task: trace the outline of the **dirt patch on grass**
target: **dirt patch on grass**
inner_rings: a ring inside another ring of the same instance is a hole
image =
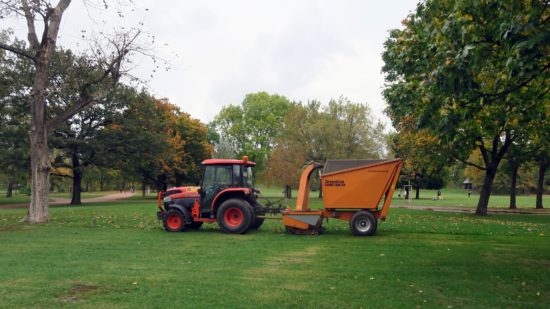
[[[243,274],[246,279],[254,285],[264,286],[267,283],[271,284],[276,283],[276,288],[267,290],[262,289],[252,295],[253,298],[262,301],[272,301],[275,299],[283,300],[288,299],[289,295],[297,292],[306,291],[312,288],[312,278],[317,277],[310,272],[312,272],[311,265],[314,264],[314,258],[322,248],[316,247],[307,247],[300,250],[283,252],[277,255],[267,257],[259,267],[253,267],[245,270]],[[294,279],[290,283],[287,279],[293,277],[301,278],[298,280]]]
[[[84,300],[88,295],[95,294],[107,294],[107,287],[103,286],[83,284],[75,284],[65,292],[61,293],[57,298],[61,301],[71,303],[80,302]]]
[[[304,249],[299,251],[289,251],[275,256],[271,256],[265,259],[262,266],[253,268],[247,270],[246,273],[253,276],[259,274],[265,275],[266,274],[272,274],[288,272],[290,270],[287,268],[292,268],[296,265],[308,265],[311,261],[314,256],[316,256],[320,248],[314,247],[308,247]]]

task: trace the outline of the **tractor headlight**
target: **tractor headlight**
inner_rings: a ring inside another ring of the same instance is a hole
[[[172,201],[172,198],[169,196],[165,197],[164,196],[163,201],[164,203],[168,203]]]

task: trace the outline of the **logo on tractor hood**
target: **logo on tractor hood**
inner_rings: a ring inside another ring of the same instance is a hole
[[[325,186],[343,187],[346,186],[345,181],[343,180],[327,180],[329,179],[325,180]]]

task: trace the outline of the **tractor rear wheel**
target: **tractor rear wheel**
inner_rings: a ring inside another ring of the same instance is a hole
[[[372,212],[366,210],[362,210],[355,213],[352,217],[350,221],[349,220],[350,229],[353,235],[358,236],[371,236],[375,234],[377,227],[377,221]]]
[[[180,211],[180,210],[173,208],[168,211],[168,212],[165,216],[163,222],[164,228],[166,231],[173,232],[183,231],[187,228],[186,223],[185,225],[186,219],[185,214]]]
[[[229,199],[221,204],[217,212],[217,220],[218,224],[223,231],[227,233],[240,234],[246,233],[249,230],[252,223],[253,215],[252,207],[245,201],[240,199]]]

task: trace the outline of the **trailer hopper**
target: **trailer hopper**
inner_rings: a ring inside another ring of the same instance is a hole
[[[402,165],[402,159],[392,160],[329,160],[323,165],[313,162],[306,165],[301,177],[296,209],[287,209],[283,214],[283,222],[289,232],[300,234],[318,234],[322,229],[322,222],[324,218],[334,218],[347,221],[353,234],[358,236],[373,235],[377,228],[377,221],[386,219],[395,187]],[[309,193],[310,179],[314,171],[324,167],[320,178],[322,186],[323,200],[323,209],[313,210],[309,208]]]

